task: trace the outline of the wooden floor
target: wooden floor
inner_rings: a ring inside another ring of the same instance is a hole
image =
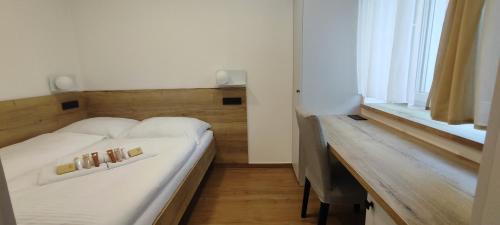
[[[228,168],[216,167],[211,169],[206,178],[206,182],[202,185],[197,197],[192,203],[191,212],[186,214],[181,224],[196,225],[215,225],[240,224],[251,225],[258,224],[283,225],[316,224],[319,207],[319,202],[311,190],[308,214],[308,218],[300,219],[300,211],[303,188],[297,184],[292,168]],[[361,214],[352,213],[352,206],[333,206],[330,210],[329,225],[360,225],[362,222],[360,218]]]

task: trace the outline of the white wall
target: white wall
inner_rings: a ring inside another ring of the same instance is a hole
[[[478,181],[471,222],[472,225],[484,225],[497,224],[500,219],[500,214],[497,212],[500,207],[500,117],[498,116],[500,113],[500,67],[499,63],[500,57],[500,45],[497,38],[500,34],[500,26],[497,21],[500,21],[500,1],[494,0],[485,0],[485,10],[483,20],[483,29],[480,38],[479,56],[481,64],[480,72],[487,78],[491,79],[496,77],[496,87],[493,81],[491,86],[485,88],[494,90],[494,94],[492,102],[492,109],[490,113],[486,140],[482,154],[483,155],[479,172]]]
[[[358,112],[361,99],[357,92],[356,57],[356,45],[358,1],[354,0],[294,0],[295,5],[294,16],[294,86],[302,92],[294,98],[294,105],[299,105],[306,110],[312,113],[321,115],[326,114],[352,114]],[[303,168],[300,164],[300,157],[298,147],[298,132],[294,129],[293,136],[293,142],[292,163],[298,179],[302,182],[304,174]],[[295,119],[293,125],[295,129],[297,125]]]
[[[500,117],[497,117],[500,113],[500,67],[496,67],[498,68],[496,85],[493,100],[492,113],[491,111],[488,126],[487,136],[483,151],[483,156],[479,172],[477,189],[476,190],[471,221],[470,225],[489,225],[498,224],[500,217],[498,210],[500,207],[500,128]]]
[[[303,54],[301,90],[302,100],[302,104],[305,109],[317,114],[345,114],[358,112],[361,99],[357,92],[356,57],[356,45],[357,23],[358,5],[357,1],[349,0],[310,0],[304,1],[303,16]]]
[[[293,42],[292,29],[292,0],[154,0],[73,0],[73,13],[77,33],[83,82],[87,90],[104,90],[158,88],[186,88],[215,87],[214,75],[216,70],[225,68],[244,69],[248,71],[248,87],[249,159],[251,163],[291,163],[292,79]]]
[[[0,0],[0,100],[4,100],[45,95],[50,94],[47,81],[48,76],[54,74],[79,74],[79,67],[74,34],[69,7],[65,0]]]

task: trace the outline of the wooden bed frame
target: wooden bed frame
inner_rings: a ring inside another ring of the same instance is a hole
[[[165,205],[162,211],[155,220],[154,225],[175,225],[179,223],[212,162],[221,163],[248,165],[247,123],[246,104],[246,88],[235,88],[233,89],[186,89],[162,90],[110,91],[76,92],[6,101],[0,101],[0,148],[9,145],[23,141],[41,134],[51,132],[77,121],[87,118],[102,116],[131,118],[140,120],[146,118],[158,116],[187,116],[201,119],[210,123],[214,132],[214,138],[205,152],[185,178],[172,197]],[[74,103],[78,100],[78,107],[67,109],[61,105],[68,103]],[[226,98],[230,98],[231,105],[222,104]],[[234,101],[239,99],[241,104],[234,104]]]
[[[162,211],[155,220],[154,225],[177,225],[186,211],[192,199],[198,188],[206,173],[213,161],[215,156],[216,152],[214,141],[212,141],[205,152],[179,186],[171,199],[167,202]]]

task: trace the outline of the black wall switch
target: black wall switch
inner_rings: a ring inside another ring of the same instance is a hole
[[[242,103],[242,98],[240,97],[236,97],[234,98],[223,98],[223,105],[241,105]]]
[[[79,108],[79,102],[80,101],[77,100],[73,101],[64,102],[60,105],[62,105],[62,109],[64,110],[68,110],[72,109]]]

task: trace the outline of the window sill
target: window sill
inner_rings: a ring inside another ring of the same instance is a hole
[[[361,105],[362,109],[377,113],[399,121],[416,128],[425,130],[425,131],[441,137],[473,148],[481,151],[485,140],[486,132],[474,128],[472,124],[464,125],[451,125],[431,119],[429,111],[423,109],[407,107],[407,105],[405,104],[372,103]]]

